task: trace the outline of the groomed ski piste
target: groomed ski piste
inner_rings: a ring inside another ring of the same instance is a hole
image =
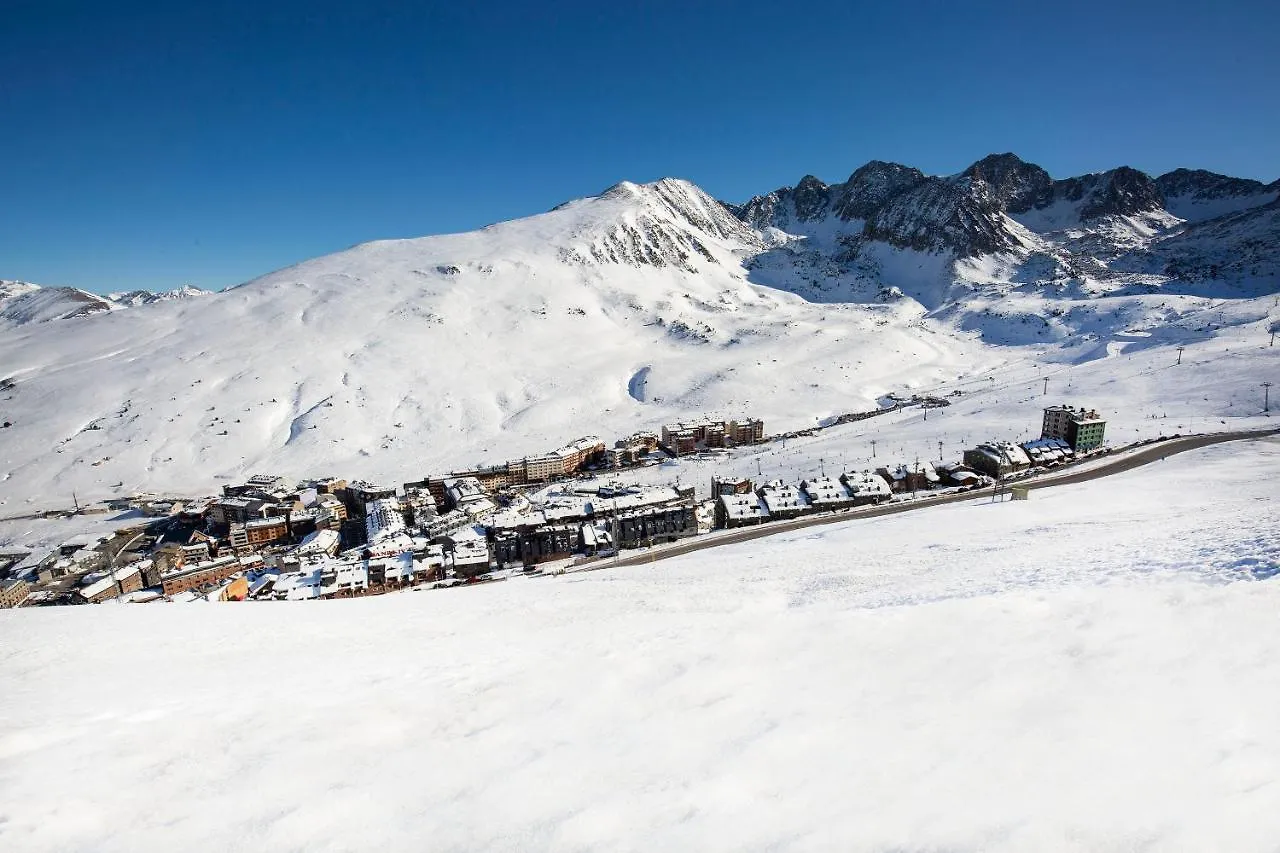
[[[843,523],[614,571],[506,582],[460,591],[289,605],[100,606],[15,610],[0,620],[0,847],[11,850],[655,850],[1272,850],[1280,828],[1275,802],[1280,767],[1280,668],[1274,647],[1280,565],[1280,439],[1214,445],[1097,481],[1038,491],[1026,502],[975,501],[892,517]]]

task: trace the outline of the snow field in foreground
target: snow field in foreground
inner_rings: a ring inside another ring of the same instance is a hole
[[[465,589],[321,603],[60,608],[0,612],[0,847],[9,850],[307,849],[556,850],[1269,850],[1280,835],[1276,780],[1280,775],[1280,666],[1274,653],[1280,586],[1265,578],[1280,569],[1275,481],[1280,472],[1280,441],[1219,445],[1088,484],[1037,491],[1028,503],[974,503],[787,534],[645,566]]]

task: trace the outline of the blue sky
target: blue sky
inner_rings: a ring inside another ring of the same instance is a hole
[[[595,193],[622,179],[689,178],[719,197],[739,201],[811,174],[835,182],[872,157],[903,162],[933,173],[952,173],[990,152],[1013,151],[1062,177],[1127,164],[1154,173],[1185,165],[1271,181],[1280,175],[1280,3],[1207,3],[735,2],[366,3],[296,2],[89,3],[7,0],[0,39],[0,277],[94,289],[220,287],[366,240],[459,231],[548,209],[563,200]]]

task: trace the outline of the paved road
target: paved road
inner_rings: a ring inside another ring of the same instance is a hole
[[[978,500],[991,493],[986,490],[979,492],[965,492],[924,498],[913,502],[894,503],[741,528],[714,536],[694,538],[621,558],[616,561],[605,560],[576,567],[571,571],[583,571],[642,564],[719,546],[744,542],[809,527],[907,512],[950,503]],[[1190,436],[1165,440],[1118,456],[1101,465],[1073,472],[1056,471],[1006,483],[1007,487],[1016,486],[1036,489],[1080,483],[1123,472],[1160,460],[1168,456],[1224,442],[1260,438],[1280,434],[1280,428],[1264,430],[1242,431]]]

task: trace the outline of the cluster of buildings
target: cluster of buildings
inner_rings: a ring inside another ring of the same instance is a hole
[[[93,603],[124,597],[134,601],[189,598],[299,600],[373,594],[418,584],[449,585],[473,581],[497,569],[532,568],[552,561],[588,557],[678,540],[715,527],[730,528],[880,503],[898,494],[944,487],[974,487],[1036,467],[1051,467],[1101,446],[1106,422],[1093,410],[1054,405],[1044,410],[1041,438],[1026,442],[990,441],[965,451],[962,464],[940,465],[920,461],[787,483],[778,479],[758,486],[750,480],[713,479],[711,502],[699,506],[693,487],[625,485],[593,478],[565,480],[585,467],[633,465],[649,453],[680,454],[763,441],[763,423],[753,418],[683,422],[664,426],[660,434],[638,433],[607,449],[599,438],[587,436],[548,454],[396,486],[330,477],[291,485],[279,476],[259,474],[223,487],[221,495],[190,501],[164,501],[164,516],[146,526],[119,530],[107,538],[75,537],[38,561],[23,577],[9,577],[20,554],[0,565],[0,607],[52,603]]]
[[[891,499],[892,491],[888,481],[878,473],[850,471],[835,477],[822,477],[800,481],[796,486],[777,479],[757,488],[750,479],[732,480],[713,479],[711,486],[714,499],[714,519],[716,528],[732,528],[794,518],[811,513],[836,511],[859,506],[877,504]]]
[[[873,471],[848,471],[834,478],[821,477],[791,485],[777,479],[756,488],[750,480],[712,480],[716,528],[731,528],[793,518],[810,513],[836,511],[890,500],[895,495],[942,488],[974,488],[1036,468],[1053,467],[1099,448],[1103,442],[1106,423],[1095,410],[1054,405],[1044,410],[1041,437],[1027,442],[989,441],[964,451],[962,463],[938,464],[923,460],[882,466]]]
[[[1073,459],[1078,455],[1094,451],[1102,446],[1105,436],[1106,421],[1095,410],[1064,405],[1057,405],[1044,408],[1040,438],[1025,442],[991,441],[966,451],[963,455],[964,465],[976,472],[998,479],[1017,474],[1034,467],[1051,467]]]
[[[172,513],[147,525],[97,540],[70,541],[42,563],[38,581],[9,577],[0,586],[0,607],[45,603],[95,603],[120,597],[130,601],[177,600],[297,600],[374,594],[417,584],[450,585],[472,581],[500,568],[529,568],[551,560],[672,541],[699,532],[693,489],[580,482],[556,484],[505,498],[471,476],[430,479],[394,486],[329,478],[288,486],[280,477],[256,475],[241,483],[224,486],[223,495],[171,505]],[[584,456],[602,450],[595,441],[570,447]],[[31,597],[42,580],[59,585],[48,595]]]
[[[523,498],[521,503],[504,509],[488,520],[486,528],[493,546],[495,565],[506,567],[521,566],[528,567],[577,555],[593,556],[623,548],[634,548],[668,542],[698,534],[699,528],[693,487],[647,486],[584,482],[549,488]]]
[[[486,489],[496,489],[523,484],[544,482],[574,476],[586,467],[601,464],[605,458],[605,444],[598,436],[585,436],[549,453],[525,457],[490,466],[454,473],[453,478],[470,477],[475,479]]]
[[[702,450],[755,444],[764,440],[763,421],[747,416],[722,420],[706,418],[694,421],[664,425],[661,430],[660,446],[672,456],[682,456]]]

